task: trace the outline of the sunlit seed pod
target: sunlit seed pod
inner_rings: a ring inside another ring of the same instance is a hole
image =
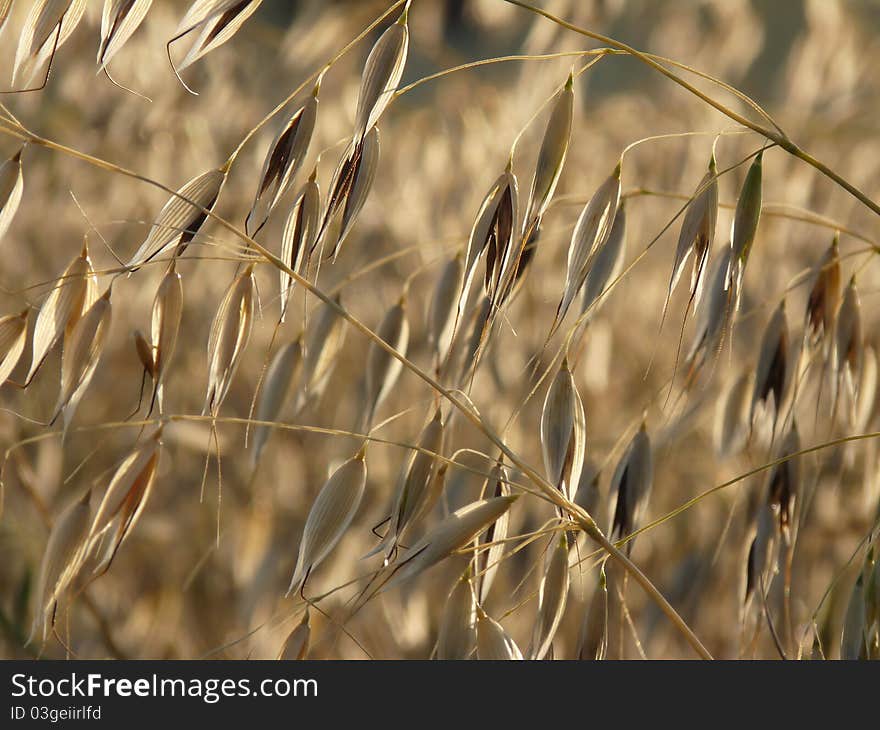
[[[102,16],[101,27],[101,37],[97,55],[97,63],[102,70],[123,47],[142,23],[151,7],[153,0],[105,0]]]
[[[854,276],[846,289],[838,312],[833,364],[837,382],[837,397],[845,390],[851,403],[855,403],[858,395],[855,390],[860,380],[863,344],[861,308]]]
[[[540,660],[546,658],[551,649],[552,643],[565,612],[569,583],[568,545],[566,536],[563,532],[554,541],[553,546],[549,549],[545,563],[545,571],[540,584],[538,596],[538,612],[533,631],[530,655],[531,659]]]
[[[337,362],[337,357],[344,343],[346,332],[346,321],[329,304],[322,304],[317,313],[312,319],[304,343],[304,360],[300,387],[294,411],[300,411],[309,400],[314,400],[320,396]],[[341,305],[341,298],[337,296],[336,303]]]
[[[514,282],[515,269],[519,255],[517,224],[519,213],[519,201],[518,180],[509,167],[505,174],[498,206],[492,225],[486,250],[485,291],[492,301],[495,307],[499,307],[505,300]]]
[[[689,258],[693,255],[692,275],[690,284],[691,296],[694,304],[699,302],[706,271],[706,263],[714,240],[718,207],[718,188],[716,163],[713,153],[707,172],[701,180],[685,213],[679,237],[668,292],[669,296],[673,292],[683,272]]]
[[[741,289],[742,275],[755,239],[762,211],[762,166],[763,150],[757,154],[748,171],[738,198],[731,229],[731,243],[733,254],[727,274],[728,286],[736,278],[737,289]]]
[[[831,245],[819,261],[814,275],[814,279],[807,302],[805,316],[805,338],[808,344],[814,345],[831,334],[840,301],[841,289],[841,272],[839,259],[838,238],[836,234]]]
[[[282,235],[282,245],[281,258],[288,267],[297,274],[304,275],[307,268],[309,253],[317,235],[320,218],[320,192],[316,180],[316,170],[303,187],[288,215]],[[281,322],[285,320],[290,295],[294,286],[294,279],[288,272],[280,270],[280,298]]]
[[[468,571],[458,580],[446,600],[438,635],[436,650],[436,658],[440,660],[462,660],[470,658],[476,648],[476,626],[477,606],[474,596],[473,586]]]
[[[478,364],[478,355],[483,337],[490,324],[490,317],[492,310],[492,303],[489,297],[484,296],[474,310],[469,323],[469,330],[460,360],[458,381],[463,384],[474,372]]]
[[[746,444],[749,432],[749,418],[750,404],[753,387],[753,374],[751,369],[745,369],[728,384],[721,398],[717,401],[713,433],[713,439],[716,455],[722,459],[739,454]]]
[[[588,313],[587,321],[596,315],[600,298],[604,301],[603,295],[622,270],[626,252],[626,217],[624,200],[618,207],[608,239],[596,252],[593,263],[584,282],[581,314]]]
[[[866,345],[863,352],[861,366],[861,376],[856,391],[857,395],[855,411],[855,416],[853,423],[855,433],[863,433],[867,430],[876,410],[878,383],[878,362],[875,348]]]
[[[23,191],[23,176],[21,156],[23,150],[19,150],[15,155],[5,161],[0,166],[0,242],[8,230],[21,202]]]
[[[367,355],[365,377],[365,401],[361,426],[365,430],[371,426],[376,411],[396,383],[402,369],[402,363],[385,349],[375,342],[371,342]],[[383,341],[402,355],[406,356],[409,340],[409,326],[406,316],[405,301],[402,299],[388,310],[377,328],[376,333]]]
[[[573,497],[579,483],[586,449],[586,425],[584,408],[566,360],[562,364],[548,391],[542,411],[541,426],[541,445],[547,479],[569,499]]]
[[[307,607],[300,622],[290,633],[282,646],[277,658],[279,660],[305,660],[308,656],[309,647],[311,635],[311,630],[309,620],[309,612]]]
[[[139,248],[126,265],[131,271],[135,271],[141,266],[156,257],[174,251],[174,255],[180,255],[199,232],[208,217],[204,210],[213,210],[227,178],[228,164],[219,169],[211,170],[196,177],[188,182],[169,198],[154,221],[148,235]]]
[[[750,409],[749,421],[754,429],[759,404],[763,409],[763,414],[771,419],[772,431],[775,431],[777,420],[781,411],[789,379],[789,338],[784,299],[770,318],[762,339],[757,362],[754,385]]]
[[[172,42],[195,32],[196,37],[186,55],[176,70],[181,71],[193,64],[205,55],[228,41],[241,27],[248,18],[259,8],[263,0],[195,0],[175,31]]]
[[[76,409],[92,379],[104,349],[109,331],[112,317],[112,307],[110,301],[110,287],[103,296],[79,319],[71,332],[70,336],[66,338],[62,356],[60,390],[52,420],[63,414],[64,431],[67,431]]]
[[[480,258],[486,251],[495,228],[502,197],[508,177],[506,170],[493,183],[484,197],[474,223],[471,230],[465,255],[464,270],[459,298],[457,320],[462,319]]]
[[[444,427],[439,407],[434,416],[423,429],[417,442],[418,450],[414,450],[408,458],[396,491],[386,534],[381,543],[368,556],[382,552],[386,564],[397,550],[400,539],[405,539],[411,527],[418,523],[434,506],[436,499],[440,495],[432,488],[437,462],[436,455],[442,451]]]
[[[709,281],[709,289],[696,313],[697,323],[694,339],[685,360],[688,365],[688,382],[693,383],[706,365],[714,365],[716,359],[723,348],[735,314],[739,305],[738,279],[733,279],[728,286],[727,277],[732,258],[732,249],[726,245],[721,256],[716,259]]]
[[[97,509],[89,529],[89,540],[93,540],[106,530],[120,513],[127,511],[126,506],[135,503],[139,504],[143,496],[149,489],[156,474],[161,448],[162,427],[160,426],[147,438],[140,442],[116,469]]]
[[[478,535],[507,511],[519,495],[512,495],[473,502],[453,512],[431,530],[420,540],[406,550],[396,564],[393,575],[385,587],[390,588],[422,573],[473,541]]]
[[[846,611],[841,639],[840,656],[841,660],[854,660],[865,659],[867,655],[866,634],[867,629],[866,612],[866,599],[864,587],[863,576],[859,575],[852,590]]]
[[[581,289],[592,264],[595,252],[605,245],[610,235],[620,198],[621,185],[620,178],[620,166],[618,165],[614,172],[605,180],[582,210],[573,231],[568,251],[565,287],[550,332],[551,336],[564,319],[570,305]]]
[[[252,456],[252,465],[256,467],[272,429],[263,423],[275,422],[279,417],[299,378],[303,363],[301,342],[299,339],[280,348],[273,358],[267,370],[264,382],[258,397],[254,417],[257,422],[253,429]]]
[[[176,348],[183,311],[183,297],[182,280],[173,261],[160,283],[153,301],[151,316],[151,338],[154,361],[154,396],[158,402],[160,413],[164,408],[164,384],[167,377],[169,365]]]
[[[573,113],[573,77],[570,73],[564,85],[557,96],[550,115],[539,152],[529,197],[528,212],[524,221],[525,226],[531,225],[542,217],[556,189],[563,167],[569,146]]]
[[[367,474],[364,450],[339,467],[324,484],[313,504],[306,520],[301,540],[296,564],[287,595],[301,590],[311,571],[321,563],[339,542],[355,517],[364,492]]]
[[[25,309],[19,314],[0,317],[0,387],[6,382],[18,364],[24,351],[27,339],[27,326],[29,310]]]
[[[36,0],[32,5],[20,35],[13,68],[12,85],[15,86],[17,78],[31,77],[65,42],[79,23],[86,9],[86,0]]]
[[[745,593],[745,601],[746,606],[757,591],[769,590],[770,579],[775,569],[775,563],[772,557],[775,553],[778,535],[778,520],[772,506],[766,502],[762,502],[758,509],[755,532],[747,558]]]
[[[481,660],[498,661],[523,660],[522,652],[500,623],[488,616],[479,606],[477,612],[476,632],[477,640],[477,659]]]
[[[281,128],[270,146],[262,167],[258,188],[251,208],[245,222],[246,231],[252,236],[263,227],[272,212],[297,175],[303,164],[314,132],[318,109],[318,84],[313,93],[306,101],[287,121]]]
[[[76,576],[84,558],[85,541],[90,522],[89,492],[83,498],[73,503],[64,510],[53,524],[41,562],[34,594],[34,614],[31,632],[27,643],[37,638],[44,644],[51,626],[51,619],[57,602]]]
[[[394,96],[405,66],[409,40],[407,5],[397,21],[386,30],[375,43],[368,57],[362,74],[355,121],[355,139],[360,140],[373,128]]]
[[[478,551],[475,556],[475,583],[478,599],[481,604],[485,602],[496,576],[506,549],[505,541],[508,537],[509,521],[509,512],[505,512],[477,538],[476,545]],[[509,476],[504,466],[497,462],[485,484],[482,494],[489,497],[503,497],[510,495]]]
[[[250,337],[254,320],[254,301],[256,293],[256,287],[252,264],[236,277],[226,292],[212,324],[207,350],[208,356],[208,388],[203,412],[216,416],[225,398]]]
[[[793,424],[780,446],[778,458],[785,458],[785,461],[771,468],[768,478],[768,502],[775,507],[782,536],[788,543],[795,518],[795,511],[802,488],[800,456],[795,456],[801,449],[800,438],[795,424]]]
[[[108,569],[120,547],[137,523],[148,501],[155,482],[161,450],[161,425],[147,443],[138,448],[118,469],[106,492],[90,530],[88,548],[92,562],[86,564],[96,574],[100,574]]]
[[[32,359],[26,382],[30,382],[52,348],[65,333],[70,331],[75,323],[81,317],[86,298],[87,284],[86,278],[90,269],[88,250],[84,244],[81,254],[71,262],[62,274],[56,285],[44,301],[37,317],[32,344]]]
[[[459,289],[463,274],[463,255],[459,252],[445,265],[439,278],[431,300],[427,320],[428,338],[434,353],[435,362],[438,367],[448,353],[452,340],[455,323]]]
[[[338,165],[329,188],[330,193],[319,232],[312,244],[311,253],[320,246],[322,251],[329,247],[330,251],[322,255],[323,258],[336,259],[344,241],[352,229],[360,211],[366,201],[378,168],[380,153],[380,138],[378,128],[372,127],[362,141],[352,140]],[[337,231],[327,238],[331,224],[338,221],[338,228],[334,225],[332,230]]]
[[[612,477],[610,487],[610,492],[615,501],[610,533],[613,540],[628,536],[641,527],[653,484],[653,458],[650,440],[644,422],[629,444]],[[629,555],[632,550],[634,540],[628,540],[625,549]]]
[[[608,641],[608,595],[604,567],[600,571],[599,582],[590,601],[589,607],[584,613],[584,618],[578,643],[579,645],[578,658],[582,660],[602,660],[606,658]]]

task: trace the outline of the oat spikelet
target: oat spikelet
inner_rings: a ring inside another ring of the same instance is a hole
[[[476,627],[477,643],[477,659],[482,660],[523,660],[522,653],[517,645],[500,624],[485,613],[482,608],[478,607]]]
[[[386,565],[397,550],[399,541],[405,539],[410,528],[421,520],[433,507],[439,494],[432,488],[436,465],[436,455],[442,451],[444,428],[439,407],[434,416],[423,429],[417,443],[419,450],[414,450],[407,460],[397,488],[386,535],[378,546],[366,556],[383,552]]]
[[[547,480],[559,489],[567,499],[572,499],[579,483],[585,455],[586,439],[586,423],[583,405],[566,359],[564,360],[547,393],[543,407],[541,423],[541,445]]]
[[[288,216],[283,232],[281,258],[292,271],[304,275],[308,265],[308,257],[316,236],[320,220],[320,191],[313,172],[309,180],[305,183]],[[294,279],[283,269],[280,273],[280,296],[281,322],[285,320],[290,294],[294,285]]]
[[[106,539],[105,548],[95,567],[96,572],[108,567],[123,541],[133,528],[139,518],[152,490],[160,461],[162,426],[135,448],[117,468],[103,497],[89,528],[88,539],[90,549],[98,550],[99,544]]]
[[[23,150],[19,150],[15,155],[4,162],[0,168],[0,242],[3,239],[19,207],[23,193],[23,177],[21,157]]]
[[[493,235],[497,240],[498,227],[497,223],[499,210],[504,193],[510,183],[510,175],[506,170],[493,183],[484,197],[474,223],[471,230],[465,255],[464,268],[461,290],[459,296],[458,312],[457,319],[462,319],[480,258],[486,250]],[[487,272],[489,267],[487,262]]]
[[[175,350],[179,332],[183,309],[183,299],[182,280],[173,261],[159,285],[153,303],[151,321],[151,332],[153,363],[153,396],[158,403],[159,411],[163,412],[164,400],[164,385],[168,371],[168,367]]]
[[[290,633],[282,646],[277,658],[279,660],[307,660],[311,633],[309,618],[309,612],[307,608],[300,622]]]
[[[854,407],[858,397],[856,389],[860,381],[863,345],[861,308],[854,275],[847,287],[837,315],[837,328],[835,334],[833,369],[836,375],[835,405],[841,394],[845,394],[853,408],[849,420],[853,420],[855,416]]]
[[[610,493],[616,498],[610,533],[610,537],[615,540],[628,536],[640,527],[647,507],[653,483],[653,458],[650,440],[644,423],[631,441],[616,468],[610,484]],[[628,555],[632,552],[634,540],[628,540],[625,548]]]
[[[542,217],[553,195],[561,174],[569,146],[573,113],[573,77],[570,73],[563,88],[558,94],[549,118],[538,157],[529,197],[528,213],[524,222],[527,226],[536,224]]]
[[[569,247],[565,286],[549,335],[552,336],[563,320],[571,303],[579,292],[592,265],[595,252],[606,243],[610,235],[620,198],[620,165],[618,164],[613,173],[606,179],[583,209],[574,228]]]
[[[599,308],[597,303],[601,297],[603,302],[607,295],[606,290],[621,272],[626,254],[626,224],[625,201],[622,200],[617,210],[608,239],[595,253],[594,261],[584,282],[581,314],[589,312],[585,321],[590,321],[596,314]]]
[[[395,385],[402,369],[402,363],[377,343],[371,341],[367,355],[365,379],[365,400],[361,425],[363,431],[371,427],[376,411]],[[386,312],[376,331],[378,336],[400,354],[406,356],[409,340],[409,325],[406,316],[405,300],[402,296],[399,301]]]
[[[12,75],[12,85],[16,85],[16,79],[25,76],[31,76],[67,39],[75,29],[82,17],[86,8],[86,0],[36,0],[33,4],[19,38]]]
[[[494,581],[506,548],[504,541],[508,536],[509,518],[509,512],[505,512],[483,533],[477,538],[476,545],[478,549],[485,545],[489,545],[488,549],[484,549],[476,553],[474,562],[475,568],[477,596],[481,604],[485,602],[491,587]],[[509,477],[505,468],[499,462],[494,467],[483,488],[483,495],[497,498],[510,495]]]
[[[90,520],[89,492],[83,498],[67,507],[56,520],[50,532],[41,563],[35,591],[34,614],[31,632],[28,643],[39,635],[41,643],[45,642],[52,623],[55,605],[77,574],[84,557],[85,540]]]
[[[796,424],[793,423],[779,449],[778,458],[788,458],[783,462],[775,465],[771,470],[768,477],[768,501],[777,515],[781,533],[787,545],[790,541],[792,526],[795,521],[795,512],[802,487],[801,480],[801,465],[799,456],[793,456],[801,450],[801,443]]]
[[[211,170],[192,179],[178,190],[178,194],[170,197],[161,210],[153,223],[149,234],[127,264],[131,271],[135,271],[144,264],[176,247],[175,255],[180,255],[199,232],[208,216],[203,209],[212,211],[225,183],[228,170],[228,165],[221,168]]]
[[[84,243],[81,254],[73,260],[64,271],[56,285],[41,306],[36,322],[32,346],[32,360],[26,382],[30,382],[52,348],[65,333],[70,331],[82,314],[86,300],[87,286],[87,277],[91,268],[87,247]]]
[[[715,236],[718,206],[718,187],[716,162],[713,154],[710,161],[708,170],[698,185],[685,213],[679,237],[666,302],[675,289],[689,259],[693,253],[693,260],[690,287],[690,296],[694,306],[699,303],[706,271],[706,264]]]
[[[216,48],[228,41],[241,27],[248,18],[259,8],[263,0],[195,0],[177,27],[171,42],[178,40],[192,33],[196,33],[196,37],[186,55],[177,68],[178,72],[182,71]]]
[[[544,574],[540,584],[538,598],[538,613],[533,631],[530,655],[531,659],[540,660],[546,658],[552,647],[552,642],[562,620],[565,610],[569,585],[568,542],[565,534],[561,533],[555,540],[547,555]]]
[[[100,69],[104,69],[127,42],[142,23],[151,7],[153,0],[105,0],[102,14],[101,29],[101,37],[97,55],[97,62]]]
[[[6,382],[19,362],[24,351],[27,339],[27,327],[29,310],[25,309],[19,314],[0,317],[0,387]]]
[[[476,621],[477,607],[468,570],[456,583],[446,600],[437,640],[436,655],[437,660],[462,660],[470,658],[476,647]]]
[[[297,382],[303,364],[301,340],[299,339],[280,348],[273,358],[267,370],[266,376],[258,398],[254,417],[256,421],[273,422],[278,419]],[[258,424],[253,428],[252,466],[255,467],[271,432],[270,426]]]
[[[264,226],[273,210],[292,183],[304,162],[313,134],[317,117],[319,84],[316,84],[313,92],[302,106],[297,109],[281,128],[269,148],[261,171],[259,185],[251,208],[245,222],[245,228],[249,235],[255,235]]]
[[[479,534],[506,512],[519,495],[511,495],[473,502],[453,512],[416,543],[408,548],[402,556],[392,578],[387,584],[388,589],[423,572],[470,543]]]
[[[345,320],[329,305],[325,303],[320,308],[316,316],[312,319],[305,341],[305,348],[301,384],[295,405],[295,411],[299,412],[309,401],[313,401],[320,397],[337,362],[337,357],[343,346],[347,329]],[[341,297],[337,294],[336,303],[341,305]]]
[[[211,329],[208,345],[209,376],[207,393],[203,412],[216,416],[225,398],[250,337],[254,319],[254,303],[256,292],[256,286],[252,263],[236,277],[228,289],[214,319]]]
[[[103,296],[94,303],[75,324],[68,338],[66,338],[62,356],[60,392],[52,420],[63,414],[65,434],[77,407],[89,385],[96,369],[106,343],[112,317],[112,307],[110,301],[111,288],[108,288]]]
[[[584,618],[578,643],[579,647],[578,658],[582,660],[602,660],[606,657],[608,640],[608,594],[604,566],[600,571],[598,584],[589,603],[589,607],[584,613]]]
[[[788,359],[789,338],[784,299],[769,320],[762,339],[757,364],[749,418],[753,428],[756,424],[756,417],[762,414],[770,419],[772,424],[771,435],[775,432],[777,421],[783,406],[783,401],[790,378]]]
[[[331,251],[325,256],[335,261],[344,241],[352,229],[360,211],[366,201],[374,180],[380,157],[380,138],[378,128],[372,127],[359,144],[353,139],[337,167],[330,188],[330,196],[319,233],[312,245],[313,252],[319,245],[328,244]],[[332,244],[325,240],[329,225],[338,219],[338,233],[331,237]]]
[[[731,228],[731,242],[733,253],[727,277],[728,287],[735,278],[737,290],[740,290],[745,266],[754,242],[762,211],[762,166],[763,150],[755,158],[749,169],[738,199]]]
[[[697,325],[693,342],[685,360],[689,367],[688,376],[688,383],[692,385],[707,364],[713,364],[723,347],[739,303],[739,281],[735,278],[728,283],[727,278],[732,259],[732,249],[726,245],[721,256],[717,258],[710,278],[708,294],[702,300],[697,312]]]
[[[812,347],[831,335],[840,300],[841,290],[841,275],[838,244],[839,238],[837,234],[816,267],[813,284],[808,297],[805,314],[805,342]]]
[[[409,41],[407,5],[399,19],[383,33],[373,47],[368,57],[362,74],[356,114],[354,139],[359,141],[373,128],[388,105],[392,100],[405,66]]]
[[[357,513],[365,488],[367,474],[364,449],[358,454],[341,465],[325,483],[311,507],[304,528],[296,565],[287,594],[301,590],[310,573],[333,549],[343,536]]]

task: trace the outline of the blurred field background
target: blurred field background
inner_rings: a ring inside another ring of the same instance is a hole
[[[58,616],[58,628],[69,648],[52,637],[42,652],[45,657],[273,658],[302,615],[302,600],[284,598],[309,506],[330,470],[357,451],[355,438],[288,431],[273,433],[253,477],[242,425],[219,424],[223,493],[217,544],[218,479],[213,462],[199,501],[210,431],[205,423],[169,423],[159,474],[145,511],[106,574]],[[741,314],[709,385],[663,408],[687,301],[686,285],[674,294],[662,334],[658,330],[680,224],[674,224],[613,290],[593,320],[573,366],[587,418],[587,458],[600,473],[599,525],[609,523],[608,483],[623,446],[645,417],[654,448],[654,483],[646,519],[658,518],[704,491],[770,461],[767,446],[756,445],[723,459],[717,455],[712,432],[721,393],[742,371],[754,369],[764,325],[784,294],[793,343],[800,342],[809,281],[803,274],[823,256],[838,226],[876,240],[877,216],[812,168],[774,148],[764,155],[764,210],[806,209],[835,222],[823,225],[765,213],[746,273]],[[143,25],[111,64],[114,78],[151,99],[151,104],[95,75],[101,3],[95,2],[58,56],[46,90],[4,99],[18,118],[38,134],[176,187],[222,162],[265,113],[388,7],[384,2],[267,1],[232,39],[183,73],[195,97],[175,80],[164,51],[186,3],[156,0]],[[408,287],[409,358],[428,371],[432,366],[424,319],[443,263],[465,244],[483,195],[506,163],[512,141],[582,59],[513,61],[465,71],[429,82],[391,104],[379,123],[383,151],[372,192],[336,263],[322,266],[319,283],[372,329]],[[876,198],[880,182],[877,117],[880,5],[870,2],[735,0],[549,0],[539,5],[561,17],[717,76],[757,99],[799,144]],[[730,120],[631,58],[609,56],[575,81],[575,114],[568,157],[524,288],[502,318],[469,395],[497,432],[523,407],[503,438],[525,461],[541,470],[540,422],[546,382],[528,402],[530,360],[539,354],[562,291],[568,243],[577,214],[631,142],[654,135],[695,131],[706,135],[645,142],[626,154],[622,189],[690,195],[705,171],[715,134],[734,126]],[[11,412],[44,421],[56,401],[60,356],[56,349],[28,389],[1,388],[0,441],[5,453],[0,527],[0,656],[31,657],[40,647],[22,645],[30,625],[32,588],[47,539],[47,522],[91,487],[97,500],[116,464],[132,450],[139,428],[118,424],[136,407],[141,373],[131,332],[149,329],[150,307],[163,267],[149,266],[113,284],[113,324],[106,350],[64,445],[59,434],[10,448],[49,430]],[[138,248],[167,193],[33,146],[24,150],[24,198],[2,245],[0,313],[36,307],[87,236],[96,270],[110,270],[117,264],[70,196],[124,261]],[[640,536],[631,555],[717,658],[778,656],[758,605],[759,640],[743,643],[740,612],[755,509],[767,490],[766,470],[724,489]],[[793,567],[791,612],[807,657],[819,632],[826,656],[836,658],[848,604],[878,510],[877,447],[872,438],[802,456],[802,489],[816,495],[798,538]],[[500,0],[414,0],[410,13],[410,49],[402,83],[478,58],[581,50],[597,44]],[[211,321],[235,271],[236,240],[212,220],[178,263],[184,286],[184,324],[165,394],[168,414],[200,414],[207,382],[206,346]],[[432,654],[448,593],[467,562],[457,557],[370,602],[345,627],[374,658],[426,658]],[[351,529],[308,582],[307,595],[319,595],[376,568],[361,558],[377,541],[369,529],[385,518],[406,450],[375,442],[367,452],[367,493]],[[305,169],[325,149],[317,171],[323,194],[352,127],[361,69],[378,30],[335,65],[324,78],[317,127]],[[525,651],[532,635],[546,538],[505,559],[485,607]],[[368,341],[350,328],[324,397],[287,421],[351,431],[357,421]],[[256,266],[262,313],[221,413],[246,418],[278,318],[278,275],[269,265]],[[411,444],[436,403],[429,387],[405,370],[377,417],[402,414],[376,434]],[[237,162],[214,212],[241,226],[279,118],[254,137]],[[689,646],[631,580],[626,603],[642,648],[650,658],[692,657]],[[840,239],[844,285],[857,270],[865,345],[875,347],[877,267],[868,243],[844,232]],[[641,252],[683,204],[680,199],[645,194],[628,197],[627,264]],[[554,642],[555,658],[577,657],[580,627],[598,581],[595,559],[573,568],[565,617]],[[797,411],[802,443],[810,447],[854,430],[828,418],[830,407],[806,386]],[[365,658],[368,654],[327,618],[312,611],[311,658]],[[454,466],[432,519],[479,497],[481,477]],[[546,108],[524,131],[513,168],[527,192],[546,121]],[[511,511],[511,535],[536,529],[554,514],[549,505],[526,495]],[[317,303],[298,289],[273,347],[296,338]],[[718,140],[718,167],[726,168],[762,146],[756,134],[736,134]],[[633,633],[618,614],[609,618],[609,657],[637,658]],[[483,435],[458,418],[444,454],[463,448],[496,454]],[[0,56],[10,69],[27,3],[18,2],[0,40]],[[277,253],[291,190],[258,240]],[[735,205],[746,165],[720,178],[720,202]],[[319,603],[338,622],[359,583]],[[721,207],[714,250],[727,243],[732,210]],[[780,576],[776,577],[766,605],[781,623]],[[694,83],[741,111],[738,100],[699,78]],[[539,362],[547,368],[563,339],[558,334]],[[17,151],[17,140],[0,136],[3,159]],[[487,472],[485,459],[466,453],[457,458]],[[690,345],[695,320],[687,318],[683,347]],[[877,429],[872,405],[863,432]],[[580,540],[581,558],[594,548]]]

